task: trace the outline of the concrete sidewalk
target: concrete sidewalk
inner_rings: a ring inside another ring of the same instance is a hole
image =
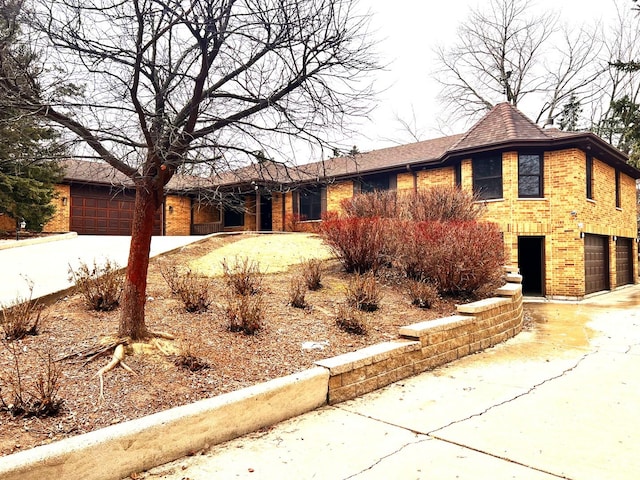
[[[92,266],[94,261],[101,263],[107,258],[123,267],[127,264],[130,240],[130,236],[67,236],[62,240],[52,241],[41,243],[17,242],[13,248],[0,248],[0,264],[2,268],[2,279],[0,283],[0,305],[6,305],[15,301],[17,297],[24,299],[29,297],[29,282],[33,282],[33,298],[38,298],[62,291],[72,286],[68,278],[69,267],[76,268],[82,262]],[[151,257],[201,240],[206,237],[190,236],[154,236],[151,245]]]
[[[220,444],[201,454],[158,467],[136,478],[173,480],[238,479],[479,479],[556,479],[591,480],[640,478],[640,416],[637,412],[640,394],[640,285],[573,304],[527,304],[527,310],[535,322],[531,328],[503,344],[343,404],[323,408],[281,423],[270,429]]]

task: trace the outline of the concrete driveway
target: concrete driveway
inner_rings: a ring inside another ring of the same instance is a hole
[[[535,303],[526,305],[534,325],[513,339],[488,350],[348,402],[317,410],[265,430],[213,447],[209,451],[156,468],[139,478],[172,480],[239,479],[475,479],[556,479],[591,480],[640,478],[640,414],[640,286],[634,286],[574,304]]]
[[[101,263],[107,258],[121,266],[126,266],[131,236],[68,236],[62,240],[52,241],[38,244],[18,243],[13,248],[0,249],[0,265],[2,269],[2,279],[0,283],[0,305],[6,305],[15,301],[17,297],[28,298],[28,282],[33,282],[33,298],[38,298],[67,289],[72,285],[68,278],[69,267],[75,268],[82,262],[92,266],[94,261]],[[191,236],[158,236],[152,238],[151,249],[151,257],[203,239],[203,237]]]

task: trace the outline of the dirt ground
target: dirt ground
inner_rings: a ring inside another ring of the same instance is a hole
[[[383,297],[379,311],[366,314],[367,335],[349,334],[336,327],[335,314],[338,305],[344,302],[344,293],[350,277],[317,236],[296,234],[214,237],[152,261],[149,269],[146,320],[150,330],[172,333],[177,339],[161,341],[162,352],[156,348],[138,345],[127,347],[126,363],[134,373],[119,367],[104,375],[104,401],[100,401],[97,371],[109,362],[110,355],[99,357],[87,363],[68,360],[59,362],[62,368],[59,396],[64,402],[58,415],[48,418],[13,418],[7,411],[0,412],[0,454],[4,455],[235,390],[312,367],[314,362],[397,337],[398,327],[416,322],[453,314],[456,300],[441,300],[433,309],[421,309],[411,305],[404,287],[392,278],[381,279]],[[19,341],[17,351],[23,385],[29,389],[37,372],[38,356],[50,351],[57,359],[108,340],[117,330],[119,311],[99,312],[88,310],[80,296],[76,294],[61,299],[46,308],[46,320],[39,335],[27,337]],[[232,261],[239,255],[257,259],[263,273],[264,327],[254,335],[231,332],[218,306],[227,287],[220,276],[222,260]],[[211,276],[210,290],[214,303],[205,313],[188,313],[160,275],[159,262],[174,261]],[[288,293],[292,277],[300,273],[300,261],[313,257],[323,259],[323,287],[318,291],[306,293],[307,309],[300,309],[288,305]],[[5,347],[0,358],[0,393],[6,394],[7,379],[15,372],[12,357]],[[194,373],[175,364],[177,356],[187,351],[209,366]],[[304,348],[314,341],[316,348]]]

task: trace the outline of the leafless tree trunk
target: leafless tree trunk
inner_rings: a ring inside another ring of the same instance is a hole
[[[119,332],[138,340],[148,335],[143,316],[153,216],[162,203],[165,185],[182,165],[202,162],[224,168],[242,158],[272,156],[287,138],[323,143],[326,131],[343,126],[346,118],[366,112],[372,91],[366,74],[378,68],[367,37],[367,17],[355,15],[352,0],[106,0],[25,0],[19,20],[23,27],[23,49],[34,50],[34,61],[18,71],[8,70],[10,51],[4,51],[0,60],[0,103],[35,114],[55,123],[80,140],[102,160],[129,177],[137,189],[131,245]]]

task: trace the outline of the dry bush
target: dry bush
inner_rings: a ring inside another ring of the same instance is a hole
[[[302,264],[304,280],[306,286],[309,290],[314,291],[319,290],[322,286],[322,261],[319,259],[306,259]]]
[[[248,335],[254,334],[263,327],[263,300],[261,292],[253,295],[246,295],[228,294],[225,303],[221,308],[223,317],[228,323],[228,329],[233,332],[241,332]]]
[[[293,307],[302,309],[307,307],[306,296],[307,288],[303,279],[297,276],[293,276],[290,281],[288,293],[288,304]]]
[[[186,343],[180,346],[180,354],[175,357],[174,364],[179,367],[192,372],[196,372],[210,368],[209,363],[205,360],[198,356],[196,351],[191,343]]]
[[[43,317],[44,306],[39,304],[38,300],[32,300],[33,284],[29,283],[29,298],[23,298],[18,297],[9,305],[0,305],[1,311],[1,315],[0,320],[4,339],[9,340],[18,340],[30,335],[37,335],[39,328],[46,317]]]
[[[51,349],[43,353],[33,351],[38,357],[37,368],[35,372],[24,371],[23,356],[27,354],[17,343],[9,342],[2,342],[11,356],[12,362],[12,369],[0,378],[0,409],[8,412],[15,417],[43,417],[57,415],[64,401],[58,397],[62,368],[60,364],[55,362]]]
[[[437,287],[431,283],[425,281],[409,280],[407,287],[407,292],[412,304],[421,308],[432,308],[436,303],[439,297]]]
[[[172,294],[178,294],[182,287],[182,282],[184,275],[184,269],[181,268],[175,260],[163,260],[158,263],[158,265],[161,275],[169,287]]]
[[[471,193],[454,186],[435,186],[430,188],[403,194],[398,198],[398,203],[402,205],[397,208],[403,213],[398,217],[417,222],[424,221],[468,221],[477,220],[482,213],[484,207],[482,203],[478,202],[478,198]]]
[[[180,286],[177,292],[183,303],[187,311],[193,313],[207,311],[211,303],[210,292],[209,294],[211,281],[208,277],[196,274],[189,270],[180,276]]]
[[[320,226],[320,232],[323,238],[348,272],[364,273],[368,271],[376,272],[386,261],[388,257],[388,251],[386,242],[388,222],[384,219],[378,218],[367,218],[351,217],[341,218],[336,215],[327,215]]]
[[[358,274],[354,275],[350,281],[345,292],[347,304],[356,309],[367,312],[371,312],[377,310],[382,297],[381,289],[373,274],[371,272],[362,275]]]
[[[243,296],[250,295],[254,295],[260,292],[262,279],[258,263],[246,257],[235,257],[234,263],[230,265],[225,257],[222,262],[223,274],[223,278],[227,286],[237,295]]]
[[[364,218],[369,217],[392,218],[398,218],[397,202],[398,196],[395,190],[389,190],[387,191],[376,191],[354,195],[353,197],[344,199],[341,203],[341,207],[347,216]]]
[[[336,325],[345,332],[360,335],[365,335],[367,331],[366,325],[366,321],[362,312],[348,305],[339,304],[336,320]]]
[[[95,260],[92,267],[82,261],[76,271],[69,265],[69,280],[73,282],[90,308],[99,311],[111,311],[118,307],[121,293],[123,288],[125,276],[124,272],[117,264],[109,259],[106,259],[103,265],[99,265]]]

